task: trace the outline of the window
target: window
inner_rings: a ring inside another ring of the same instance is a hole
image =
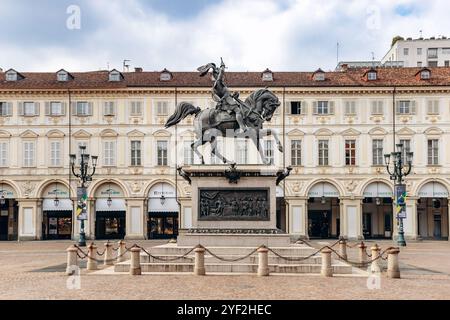
[[[158,101],[157,104],[157,108],[156,113],[157,111],[157,116],[164,116],[168,115],[168,102],[166,101]]]
[[[397,101],[396,113],[399,114],[415,114],[415,101],[412,101],[406,100],[404,101]]]
[[[39,114],[39,104],[34,102],[23,102],[23,104],[19,104],[21,107],[20,114],[26,116],[35,116]]]
[[[235,147],[236,155],[236,162],[239,164],[247,164],[248,162],[248,141],[245,139],[238,139],[237,138]]]
[[[141,141],[131,141],[131,165],[134,166],[141,166]]]
[[[383,101],[372,101],[371,104],[371,114],[374,115],[382,115],[384,114],[383,105],[384,105]]]
[[[24,167],[34,167],[35,165],[35,142],[33,142],[27,141],[29,142],[24,142],[23,146],[24,148],[23,156],[24,162]]]
[[[67,72],[64,72],[62,71],[57,73],[57,81],[64,82],[68,81],[68,76]]]
[[[107,101],[109,102],[104,102],[104,116],[114,116],[115,114],[115,103],[111,101]]]
[[[262,80],[265,81],[273,81],[273,73],[269,70],[267,70],[263,72],[262,76]]]
[[[356,165],[356,141],[354,140],[345,140],[345,162],[347,166],[352,166]]]
[[[57,141],[51,141],[50,144],[50,165],[54,167],[56,166],[60,166],[61,164],[61,142]]]
[[[291,101],[290,104],[290,110],[291,114],[296,115],[302,114],[302,106],[301,101]]]
[[[429,139],[428,142],[428,165],[438,165],[439,163],[438,159],[439,151],[439,140],[437,139]]]
[[[404,48],[403,50],[403,54],[406,56],[409,55],[409,48]]]
[[[168,150],[168,142],[166,141],[157,141],[157,165],[162,166],[167,166],[168,164],[168,156],[167,158]]]
[[[273,165],[274,163],[274,158],[273,141],[271,140],[264,140],[264,153],[269,165]]]
[[[438,58],[438,49],[436,48],[429,48],[428,51],[428,58]]]
[[[427,110],[427,114],[432,115],[438,115],[440,112],[440,107],[439,100],[429,100],[428,103]]]
[[[428,63],[428,67],[438,67],[438,61],[429,61]]]
[[[430,79],[431,74],[430,71],[426,70],[422,70],[424,71],[421,71],[420,76],[422,80],[426,80]]]
[[[318,102],[314,102],[314,114],[321,115],[333,114],[334,112],[334,104],[333,102],[325,101],[316,101]]]
[[[121,76],[120,72],[116,71],[111,71],[109,74],[109,81],[114,82],[120,81],[121,80]]]
[[[442,48],[442,53],[445,54],[450,54],[450,48]]]
[[[422,62],[420,61],[417,62],[417,67],[422,67]]]
[[[301,140],[292,140],[291,143],[291,165],[296,166],[301,166]]]
[[[314,80],[317,81],[325,81],[325,74],[320,68],[319,70],[315,72],[314,76]]]
[[[133,116],[141,116],[142,114],[142,103],[139,101],[133,101],[130,103],[131,111],[130,109],[130,114]]]
[[[10,102],[0,102],[0,116],[12,116],[12,103]]]
[[[87,116],[92,114],[92,108],[90,103],[83,101],[78,101],[80,102],[76,102],[75,109],[74,111],[76,116]]]
[[[104,166],[115,166],[116,162],[115,163],[116,147],[116,142],[114,141],[104,141],[103,144],[103,150]]]
[[[449,67],[450,65],[450,61],[449,60],[445,60],[444,62],[444,66],[447,67]]]
[[[403,145],[403,151],[401,157],[402,162],[405,164],[406,162],[407,156],[406,158],[407,153],[411,151],[411,141],[408,139],[401,139],[400,138],[399,143]]]
[[[356,115],[356,102],[354,101],[345,101],[344,106],[345,104],[345,111],[344,109],[345,115]]]
[[[377,72],[371,71],[373,72],[369,72],[368,75],[368,80],[371,81],[377,80]]]
[[[194,163],[194,152],[191,146],[193,143],[192,139],[188,141],[184,141],[184,164],[189,165]]]
[[[160,75],[160,81],[169,81],[173,78],[172,77],[171,73],[167,71],[163,71]]]
[[[18,75],[16,71],[12,70],[10,71],[8,71],[5,76],[6,77],[6,81],[17,81],[18,79]]]
[[[327,140],[319,140],[318,143],[318,154],[319,166],[327,166],[329,165],[328,150],[329,152],[328,147],[329,141]]]
[[[379,166],[384,164],[383,161],[383,156],[384,158],[383,151],[383,140],[381,139],[376,139],[372,140],[372,152],[373,160],[372,162],[374,166]]]
[[[64,114],[63,110],[63,106],[62,102],[48,102],[50,103],[46,103],[46,115],[55,116],[60,116]]]
[[[7,167],[8,165],[8,160],[7,162],[8,156],[8,150],[9,144],[6,142],[0,142],[0,167]]]
[[[417,48],[417,55],[422,55],[422,48]]]

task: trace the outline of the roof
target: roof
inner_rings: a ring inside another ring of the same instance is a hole
[[[427,86],[450,86],[450,67],[431,68],[431,78],[425,82],[414,76],[423,68],[377,68],[377,80],[366,82],[364,75],[370,68],[349,69],[345,71],[326,72],[326,81],[315,81],[311,78],[314,72],[273,72],[273,81],[269,82],[262,79],[261,72],[226,72],[226,84],[231,87],[357,87]],[[5,73],[0,73],[0,90],[12,90],[35,89],[39,90],[55,89],[121,89],[141,87],[193,87],[206,88],[211,86],[212,82],[211,77],[200,77],[198,72],[171,72],[173,78],[169,81],[160,81],[160,72],[124,72],[122,81],[113,82],[109,81],[109,71],[94,71],[92,72],[70,73],[75,78],[69,82],[58,82],[54,72],[42,73],[31,73],[27,72],[21,73],[25,78],[18,81],[5,81]]]

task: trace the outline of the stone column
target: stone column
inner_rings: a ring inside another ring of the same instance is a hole
[[[97,247],[93,244],[95,243],[91,243],[88,247],[88,253],[87,270],[91,271],[92,270],[96,270],[98,269],[97,264]]]
[[[113,245],[110,243],[108,242],[104,244],[105,246],[104,264],[106,266],[114,265],[113,256]]]
[[[331,263],[331,250],[327,248],[325,248],[321,250],[322,263],[321,266],[321,275],[327,277],[332,277],[333,275],[333,271]]]
[[[339,253],[341,257],[345,260],[347,260],[347,244],[345,239],[341,239],[339,242]]]
[[[75,272],[74,268],[77,267],[78,267],[77,254],[78,249],[73,245],[66,249],[67,253],[67,261],[66,274],[69,275],[73,275]]]
[[[417,203],[418,197],[407,197],[406,202],[406,208],[407,218],[403,220],[405,237],[407,239],[416,240],[418,237],[418,226],[417,207]]]
[[[205,273],[204,257],[205,249],[202,247],[196,247],[198,248],[194,249],[195,256],[194,271],[194,275],[205,275],[206,271]]]
[[[358,245],[359,253],[359,261],[361,264],[365,264],[367,261],[366,248],[367,248],[363,241]]]
[[[268,252],[269,250],[265,247],[261,247],[257,249],[258,255],[258,266],[257,275],[260,276],[267,276],[269,275],[268,258]]]
[[[399,248],[394,248],[388,251],[388,272],[387,270],[388,277],[393,278],[400,278],[400,273],[398,256],[400,251]]]
[[[341,236],[347,239],[358,240],[363,239],[361,209],[362,205],[361,203],[362,197],[341,197],[340,200],[342,210],[340,214],[341,220],[345,221],[344,222],[344,229],[341,228]]]
[[[144,232],[144,225],[146,222],[146,211],[143,205],[144,203],[144,198],[128,198],[126,202],[127,203],[126,226],[126,234],[125,239],[141,240],[145,239],[146,234]]]
[[[379,259],[376,258],[378,258],[380,253],[380,249],[376,243],[372,248],[371,246],[371,260],[373,260],[371,264],[371,272],[374,273],[380,273],[381,271],[381,269],[379,265]]]
[[[126,248],[126,243],[122,240],[121,239],[118,243],[118,255],[117,262],[122,262],[127,260],[125,256]]]
[[[141,275],[140,255],[141,249],[137,247],[133,247],[130,251],[131,251],[131,260],[130,271],[130,275]]]

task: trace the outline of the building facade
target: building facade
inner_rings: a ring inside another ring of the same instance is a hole
[[[21,73],[11,69],[0,75],[0,240],[77,239],[80,226],[74,214],[78,182],[70,172],[69,153],[79,154],[79,146],[86,146],[87,153],[99,156],[96,172],[88,188],[88,217],[86,232],[89,239],[127,238],[134,239],[175,237],[179,228],[189,228],[196,209],[189,207],[190,185],[176,174],[176,165],[199,163],[189,146],[194,139],[191,116],[174,128],[164,129],[164,123],[179,102],[186,101],[202,108],[213,106],[210,89],[211,78],[201,78],[194,72],[120,72],[116,70],[72,74],[64,70],[53,73]],[[395,237],[398,231],[392,202],[393,186],[384,166],[384,154],[394,151],[394,143],[402,143],[407,151],[414,151],[413,172],[407,178],[407,217],[404,222],[406,237],[413,239],[448,239],[449,226],[450,154],[450,68],[397,68],[359,69],[336,72],[246,72],[228,72],[226,81],[232,89],[240,92],[242,99],[258,88],[269,87],[283,104],[267,126],[279,132],[285,153],[278,152],[273,141],[268,138],[262,142],[274,166],[293,166],[293,170],[277,191],[277,226],[297,238],[323,238],[343,236],[352,239]],[[242,140],[219,139],[219,149],[239,164],[254,164],[260,161],[253,143]],[[218,163],[217,159],[206,156],[207,163]],[[209,154],[207,145],[203,153]]]
[[[446,37],[441,37],[439,38],[432,38],[426,39],[422,38],[416,39],[409,38],[405,40],[398,40],[388,51],[381,61],[382,65],[392,62],[402,62],[404,67],[450,67],[450,40]]]

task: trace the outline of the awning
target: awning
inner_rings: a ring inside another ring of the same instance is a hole
[[[431,182],[427,183],[422,187],[418,193],[418,196],[424,198],[447,198],[449,197],[449,193],[446,187],[440,183],[438,182]]]
[[[164,203],[165,204],[161,204],[161,199],[159,198],[149,198],[148,205],[148,212],[178,212],[179,210],[179,206],[175,198],[165,198]]]
[[[118,199],[112,198],[111,200],[111,204],[112,205],[108,206],[108,199],[97,199],[96,202],[96,211],[126,211],[126,207],[125,200],[123,199]]]
[[[308,193],[309,198],[310,197],[339,197],[339,192],[332,184],[325,182],[323,183],[318,183],[312,187]]]
[[[366,188],[363,193],[363,196],[369,198],[392,198],[393,194],[392,190],[389,186],[384,183],[379,182],[376,182],[369,184]]]
[[[72,202],[70,199],[59,199],[59,203],[58,206],[55,206],[55,202],[54,199],[44,199],[43,202],[43,211],[73,211],[73,207]]]

